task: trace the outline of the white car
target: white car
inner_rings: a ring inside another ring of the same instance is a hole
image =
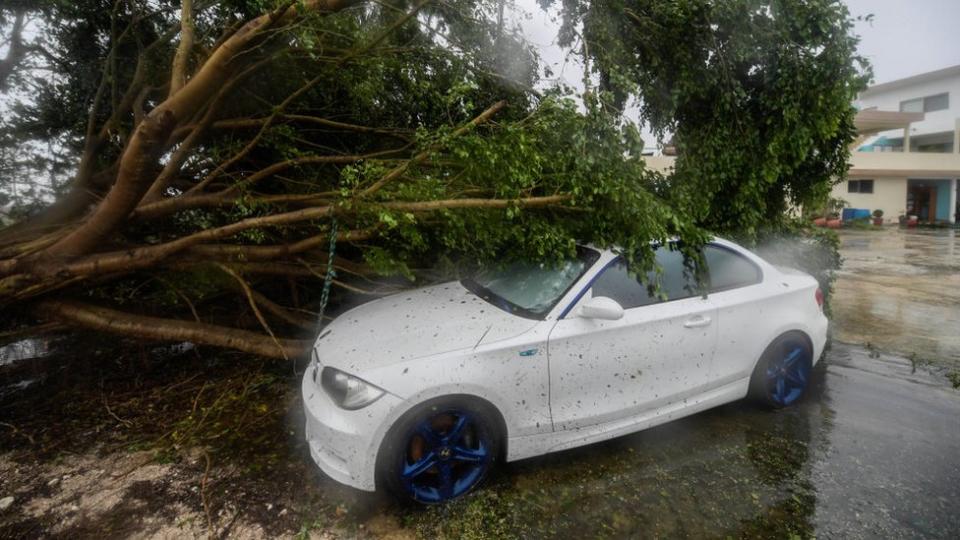
[[[622,258],[612,251],[580,247],[577,258],[560,265],[516,264],[467,279],[389,296],[345,312],[320,333],[302,383],[307,438],[313,460],[333,479],[366,491],[385,486],[404,499],[436,504],[463,495],[478,485],[498,460],[518,460],[617,437],[752,395],[773,408],[793,404],[803,395],[812,367],[824,349],[828,323],[822,309],[823,297],[815,279],[799,271],[775,267],[738,245],[717,238],[704,247],[708,295],[699,292],[678,251],[662,247],[655,252],[662,272],[657,293],[645,284],[657,279],[653,272],[639,280],[629,274]]]

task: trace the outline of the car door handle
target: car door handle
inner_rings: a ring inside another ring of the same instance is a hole
[[[684,328],[695,328],[704,327],[710,325],[712,321],[711,317],[703,316],[695,316],[684,323]]]

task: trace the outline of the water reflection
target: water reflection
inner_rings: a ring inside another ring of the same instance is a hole
[[[20,360],[45,357],[51,353],[53,349],[51,345],[51,341],[46,339],[26,339],[1,346],[0,347],[0,367],[11,364]]]
[[[871,344],[885,350],[895,351],[941,365],[954,366],[960,365],[960,268],[960,241],[955,230],[902,230],[894,228],[881,231],[841,231],[844,268],[838,275],[833,303],[835,336],[842,341]]]

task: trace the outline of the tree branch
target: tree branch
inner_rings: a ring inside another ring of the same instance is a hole
[[[163,146],[178,123],[187,121],[194,116],[197,110],[215,94],[234,68],[231,63],[235,56],[254,44],[263,32],[271,28],[275,23],[286,24],[300,14],[298,9],[284,9],[261,16],[251,21],[222,44],[179,91],[160,104],[145,117],[129,140],[123,153],[116,183],[88,219],[60,241],[46,249],[46,255],[53,258],[71,258],[86,254],[102,243],[132,212],[152,184],[154,170],[162,152]],[[355,0],[308,0],[299,5],[306,9],[329,12],[338,11],[350,5]]]
[[[192,189],[182,196],[152,201],[146,201],[133,212],[133,217],[140,219],[152,219],[187,209],[207,207],[215,207],[235,203],[238,199],[236,193],[242,189],[292,167],[303,165],[338,164],[345,165],[368,159],[374,159],[402,152],[405,148],[397,148],[383,151],[357,155],[303,156],[274,164],[254,173],[233,186],[218,192],[192,194]]]
[[[41,275],[75,276],[141,269],[152,265],[168,257],[208,241],[222,239],[253,228],[284,225],[355,212],[355,209],[344,209],[332,206],[321,206],[272,215],[249,218],[219,227],[208,229],[162,244],[94,255],[65,264],[55,264],[48,268],[40,265],[33,269]],[[556,205],[567,201],[572,197],[563,194],[557,195],[519,199],[453,199],[429,201],[382,203],[381,207],[410,212],[428,212],[447,209],[493,209],[506,208],[513,205],[530,208]],[[12,269],[0,265],[0,276]]]
[[[272,120],[276,123],[283,122],[313,124],[338,130],[369,134],[375,134],[393,137],[408,142],[412,139],[410,134],[398,129],[389,129],[365,126],[331,120],[322,117],[300,114],[281,114]],[[227,119],[214,122],[210,129],[217,130],[242,129],[258,128],[268,121],[269,117],[262,118],[245,118]],[[179,140],[186,136],[194,126],[186,125],[176,129],[172,135],[172,140]]]
[[[368,197],[378,191],[384,186],[400,177],[408,170],[426,160],[432,152],[436,151],[437,147],[433,146],[421,152],[409,160],[397,166],[359,194],[360,197]],[[474,119],[459,128],[452,133],[450,137],[457,137],[467,132],[476,126],[486,121],[500,110],[506,105],[506,101],[499,101],[484,111]]]
[[[169,94],[171,96],[175,94],[185,83],[187,76],[187,66],[189,62],[189,57],[193,46],[195,29],[193,21],[193,13],[192,0],[181,0],[181,20],[180,41],[173,62]]]
[[[325,245],[329,240],[329,236],[325,233],[291,243],[271,246],[257,246],[222,244],[209,244],[199,245],[189,249],[186,253],[206,258],[213,258],[244,261],[267,261],[286,258]],[[365,240],[373,237],[377,233],[377,228],[370,228],[361,230],[340,232],[337,237],[337,242],[347,242]]]
[[[277,338],[273,331],[260,311],[258,307],[251,288],[241,276],[227,266],[222,264],[216,265],[236,280],[248,300],[248,303],[262,327],[270,337],[285,360],[290,360]]]
[[[188,341],[193,343],[234,349],[271,358],[297,358],[305,355],[311,343],[307,341],[284,339],[279,339],[280,349],[270,337],[258,333],[210,324],[139,315],[68,300],[44,300],[35,305],[35,312],[45,318],[93,330],[148,339],[168,341]]]

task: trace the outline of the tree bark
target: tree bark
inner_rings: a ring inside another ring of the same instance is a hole
[[[183,86],[187,78],[187,72],[190,53],[193,47],[194,39],[194,30],[192,0],[181,0],[181,21],[180,42],[173,62],[169,94],[171,96],[177,93]]]
[[[310,342],[301,340],[274,339],[258,333],[210,324],[138,315],[69,300],[45,300],[36,304],[35,311],[44,318],[94,330],[146,339],[178,342],[187,341],[197,344],[228,348],[278,359],[301,357],[307,353]]]
[[[149,189],[154,179],[158,161],[170,136],[177,125],[190,121],[201,107],[225,84],[236,67],[234,58],[256,42],[263,32],[277,24],[286,24],[298,16],[297,9],[287,6],[275,12],[261,16],[251,21],[225,41],[208,59],[179,91],[160,104],[145,117],[128,142],[121,158],[119,171],[115,185],[86,221],[65,237],[45,250],[45,256],[56,259],[72,258],[88,253],[102,242],[125,221]],[[307,10],[334,12],[353,4],[357,0],[310,0],[298,5]]]

